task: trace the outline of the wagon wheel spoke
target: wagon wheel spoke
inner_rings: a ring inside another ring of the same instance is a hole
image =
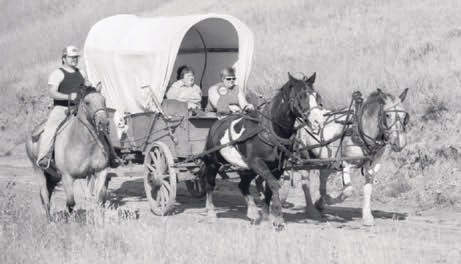
[[[155,151],[156,161],[156,163],[158,167],[159,173],[164,173],[165,171],[166,170],[164,165],[165,165],[166,160],[164,156],[157,147],[154,151]]]
[[[165,209],[168,204],[168,195],[165,190],[164,188],[160,188],[160,197],[161,195],[160,201],[160,205],[163,211]]]
[[[163,173],[163,165],[162,167],[164,161],[162,160],[158,149],[154,149],[153,152],[148,153],[151,155],[152,162],[155,166],[158,172],[159,173]]]
[[[151,173],[155,172],[156,171],[154,167],[150,164],[146,164],[146,165]]]
[[[161,186],[165,187],[166,190],[169,194],[171,191],[170,186],[169,182],[168,182],[165,180],[162,181],[163,185]]]

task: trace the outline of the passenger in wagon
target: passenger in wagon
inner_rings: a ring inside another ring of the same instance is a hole
[[[219,114],[226,115],[226,114],[235,113],[241,112],[244,108],[245,110],[254,111],[254,106],[247,101],[243,92],[238,85],[235,84],[236,77],[234,68],[227,67],[220,71],[221,82],[214,85],[209,88],[208,92],[209,100],[207,108],[208,111],[215,111]]]
[[[201,90],[198,85],[194,84],[195,79],[194,76],[194,72],[189,67],[184,65],[178,68],[177,73],[177,81],[172,84],[167,93],[166,96],[167,99],[172,99],[183,102],[187,102],[188,106],[188,109],[195,109],[200,108],[201,96]]]

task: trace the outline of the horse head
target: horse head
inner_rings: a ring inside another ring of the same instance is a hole
[[[299,77],[295,77],[288,73],[289,79],[288,83],[281,90],[288,90],[288,95],[291,111],[297,118],[301,118],[303,122],[307,122],[307,125],[314,130],[318,130],[325,120],[324,114],[325,112],[323,105],[321,96],[314,90],[314,84],[316,76],[316,73],[309,77],[303,75]]]
[[[383,142],[390,144],[393,151],[399,152],[407,145],[406,132],[406,128],[409,122],[409,115],[402,104],[406,97],[408,91],[407,87],[398,97],[385,93],[380,89],[370,95],[364,103],[362,110],[362,118],[361,116],[362,130],[370,137],[374,134],[378,137],[382,137]]]
[[[95,86],[97,87],[82,85],[77,97],[78,107],[78,114],[77,114],[79,118],[84,118],[96,129],[97,133],[107,133],[109,130],[109,121],[106,106],[105,99],[101,92],[101,83],[99,83]]]

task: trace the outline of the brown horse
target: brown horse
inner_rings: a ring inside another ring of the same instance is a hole
[[[321,110],[320,96],[314,91],[313,86],[315,79],[315,74],[308,78],[296,79],[289,74],[289,80],[266,106],[260,114],[259,119],[240,115],[232,115],[215,122],[209,131],[204,151],[212,152],[205,156],[199,174],[201,179],[206,182],[206,207],[209,217],[217,218],[212,199],[212,195],[215,185],[216,176],[222,164],[230,164],[240,169],[239,173],[241,180],[239,188],[245,199],[248,206],[247,216],[253,221],[257,220],[259,214],[253,198],[250,194],[249,189],[250,183],[258,173],[267,183],[267,187],[265,191],[265,211],[268,212],[270,207],[274,225],[278,228],[282,228],[284,224],[281,209],[281,204],[279,196],[279,179],[284,170],[284,162],[291,153],[291,148],[296,131],[294,126],[296,118],[301,118],[308,122],[310,126],[317,124],[317,120],[313,119],[315,112]]]
[[[311,149],[304,156],[308,158],[333,159],[350,159],[341,163],[342,167],[344,188],[342,193],[334,199],[328,195],[326,186],[329,175],[337,170],[330,165],[326,165],[320,169],[320,185],[319,190],[321,197],[313,206],[309,188],[309,174],[302,172],[302,186],[306,201],[306,212],[311,218],[320,219],[320,214],[316,209],[322,210],[325,204],[332,204],[344,201],[352,193],[352,187],[350,183],[350,167],[362,168],[362,173],[365,177],[365,184],[363,188],[363,196],[362,217],[365,225],[373,225],[374,221],[370,207],[373,178],[380,167],[379,163],[386,145],[390,145],[393,151],[400,152],[406,145],[406,126],[409,120],[409,116],[402,104],[407,94],[407,87],[398,98],[379,89],[372,93],[356,111],[355,116],[355,123],[349,133],[345,133],[344,128],[348,118],[347,111],[340,111],[336,113],[326,112],[327,119],[322,122],[323,126],[319,131],[313,131],[309,128],[299,130],[298,138],[304,146],[319,146],[322,142],[322,146]]]
[[[50,202],[51,196],[57,184],[62,180],[63,185],[66,195],[66,203],[68,211],[72,212],[75,205],[73,186],[74,179],[84,178],[94,176],[96,177],[95,181],[96,193],[99,203],[103,204],[105,200],[105,195],[108,183],[107,178],[107,170],[109,159],[110,148],[103,135],[108,131],[109,121],[106,109],[105,98],[100,94],[100,85],[97,88],[82,86],[77,99],[78,105],[78,111],[76,116],[71,115],[68,119],[58,130],[55,137],[54,156],[54,162],[47,170],[43,171],[36,166],[36,161],[39,141],[32,140],[32,136],[28,136],[26,142],[26,151],[29,158],[34,165],[35,170],[40,176],[40,197],[48,219],[51,220],[50,209]],[[34,131],[41,128],[35,128]]]

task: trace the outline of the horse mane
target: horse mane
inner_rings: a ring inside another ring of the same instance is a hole
[[[83,98],[87,95],[94,92],[97,92],[96,88],[92,86],[88,86],[82,85],[80,90],[79,91],[78,96],[82,98]]]
[[[363,109],[367,109],[369,110],[369,114],[373,115],[374,114],[379,110],[379,105],[384,105],[386,100],[389,98],[390,99],[394,99],[394,98],[391,94],[385,93],[381,91],[374,91],[367,97],[363,104],[362,110]]]
[[[305,86],[305,82],[303,80],[295,78],[291,78],[279,89],[278,89],[276,94],[273,98],[273,100],[277,97],[284,96],[282,97],[288,100],[289,98],[289,92],[291,87],[301,84],[303,88]]]
[[[97,92],[96,88],[92,86],[87,86],[83,84],[80,87],[79,91],[77,93],[77,97],[75,101],[77,106],[82,100],[84,98],[89,94],[92,93]]]

